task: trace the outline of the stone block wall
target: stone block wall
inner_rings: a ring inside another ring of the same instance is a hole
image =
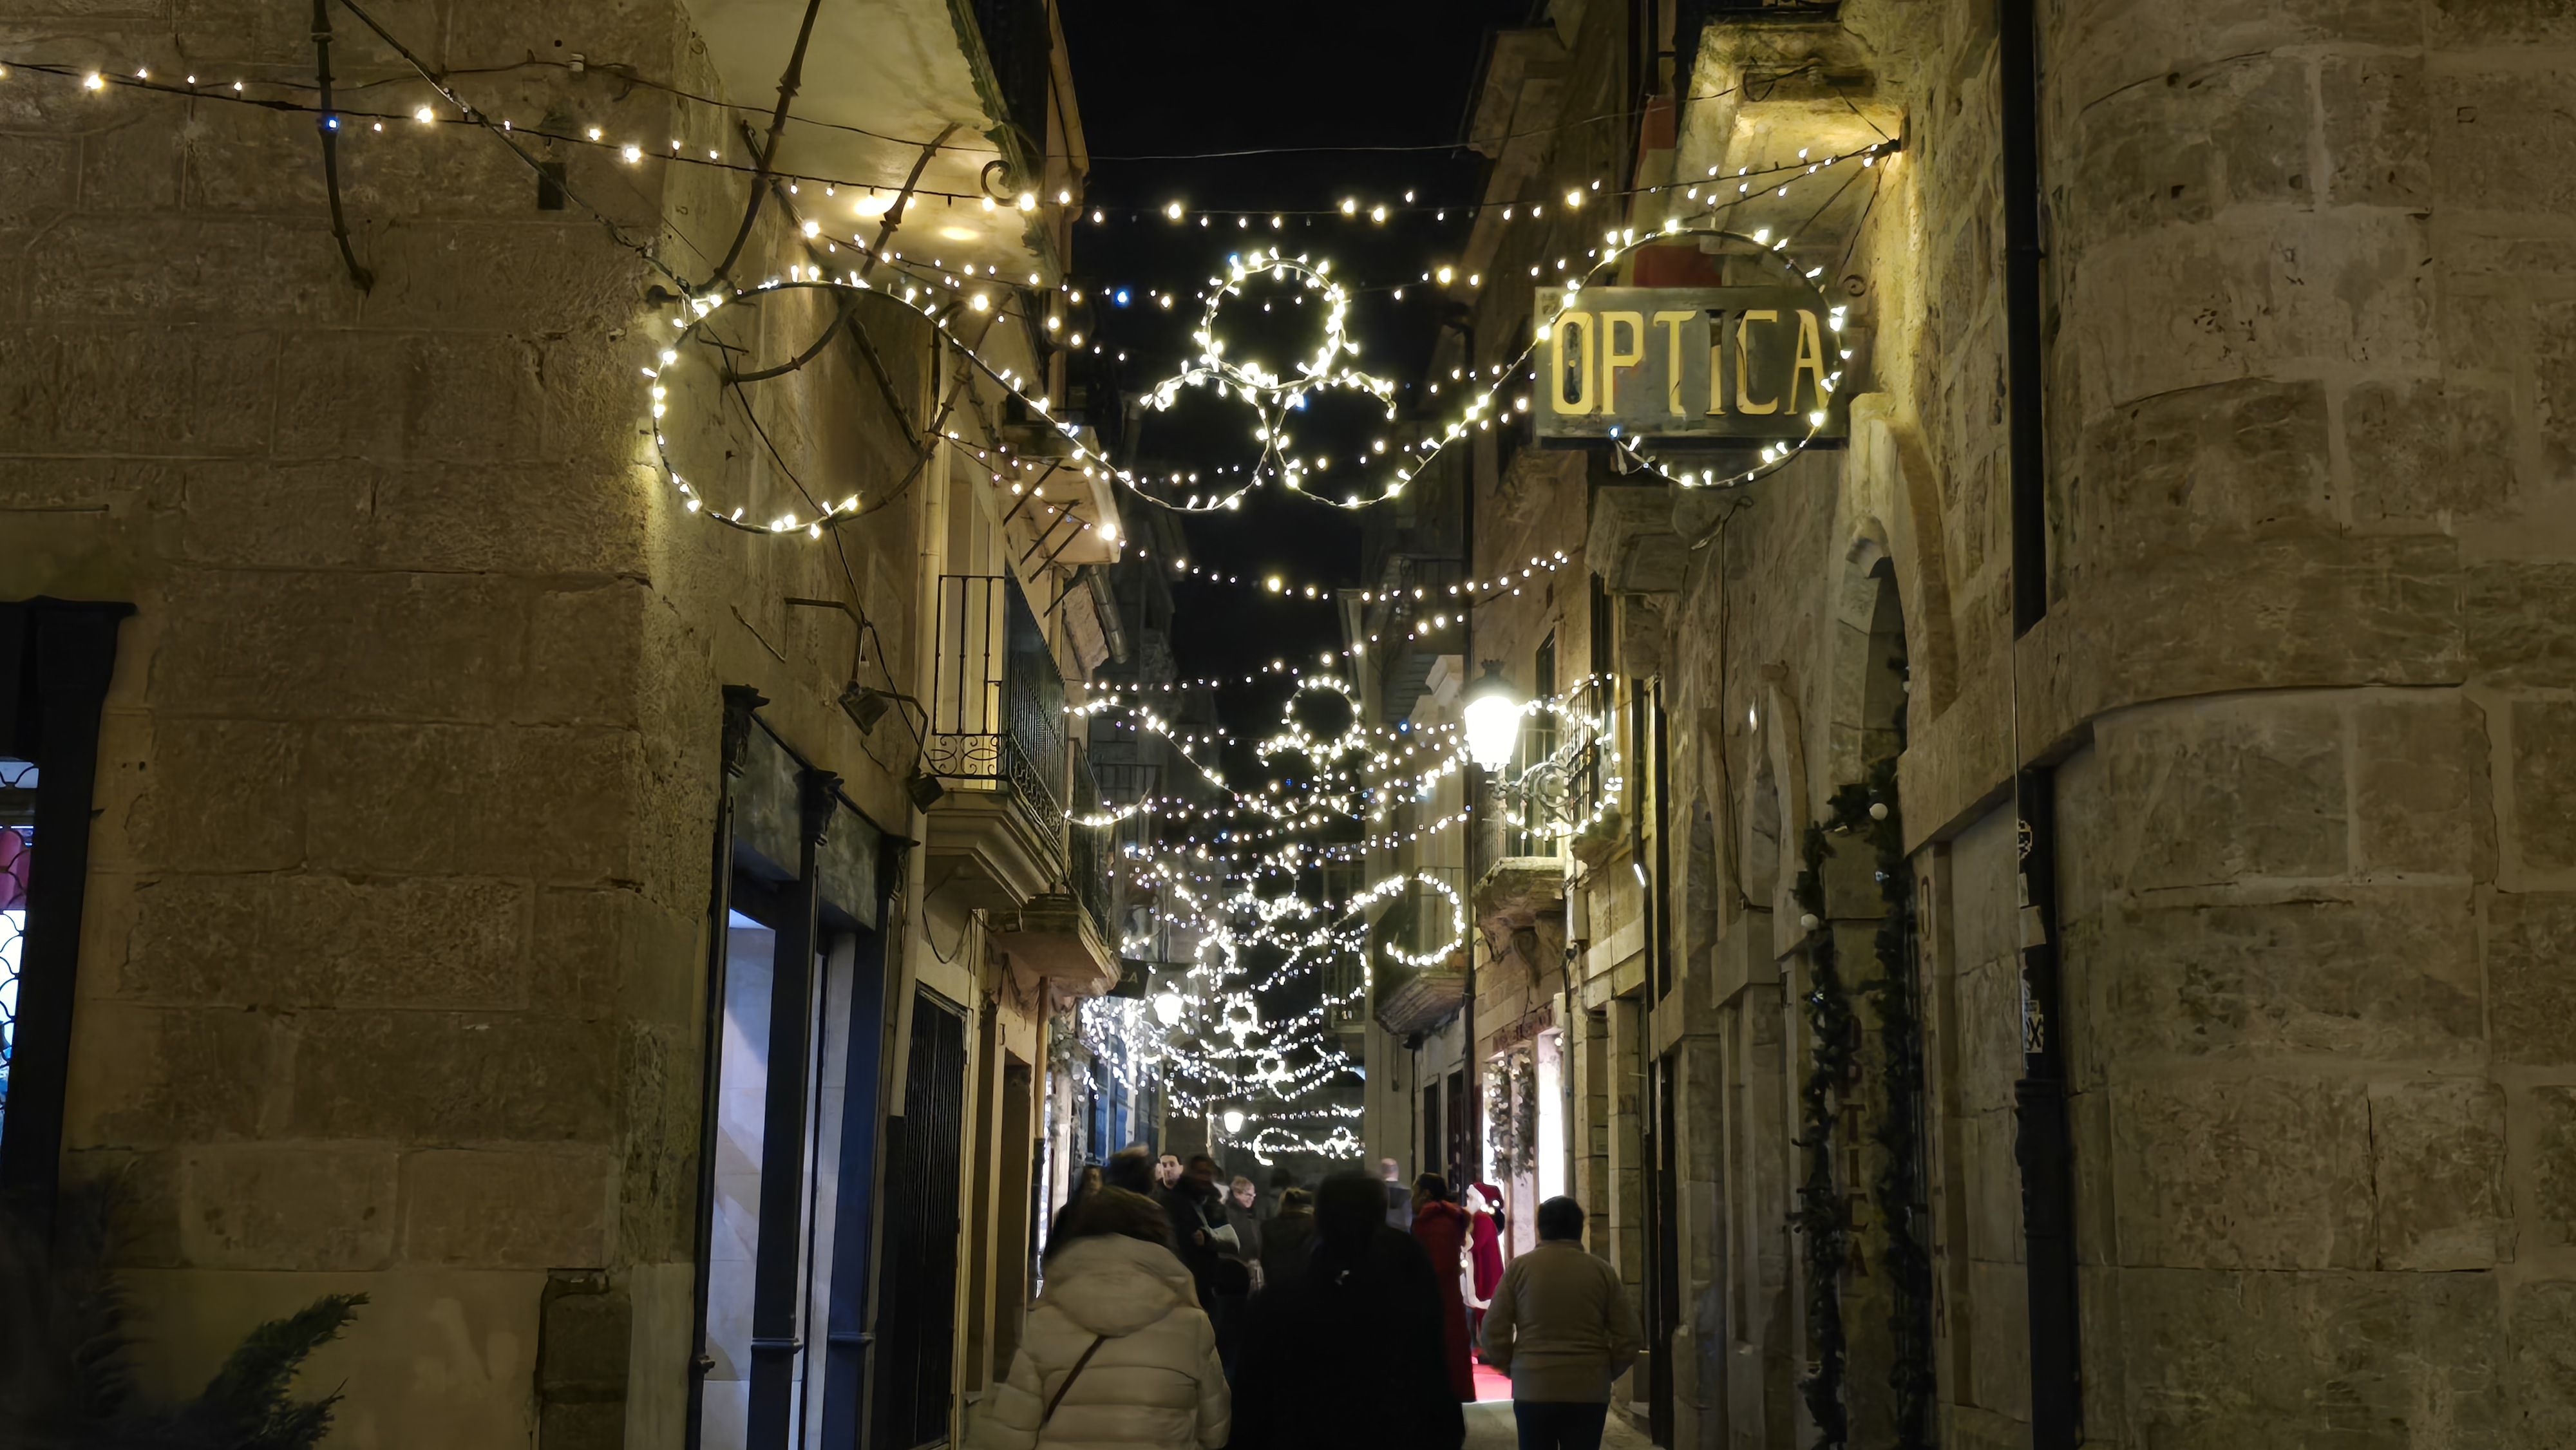
[[[2562,893],[2576,858],[2561,750],[2576,664],[2563,629],[2576,536],[2554,331],[2576,286],[2557,117],[2576,31],[2542,9],[2441,0],[2231,6],[2079,0],[2042,8],[2049,231],[2050,616],[2016,647],[2011,634],[1995,54],[1990,7],[1848,3],[1837,39],[1905,110],[1907,148],[1844,263],[1871,346],[1854,415],[1885,434],[1766,481],[1677,594],[1666,663],[1677,797],[1713,803],[1717,960],[1754,919],[1755,822],[1774,812],[1785,848],[1852,772],[1838,737],[1850,570],[1883,552],[1903,594],[1913,685],[1901,785],[1922,888],[1943,1442],[2022,1444],[2031,1394],[2013,1098],[2022,1044],[2009,753],[2060,759],[2060,859],[2077,1115],[2088,1444],[2260,1445],[2329,1430],[2413,1447],[2556,1444],[2572,1431],[2550,1372],[2565,1363],[2567,1039]],[[1731,1390],[1725,1444],[1787,1444],[1750,1388]],[[1781,1216],[1734,1176],[1717,1232],[1760,1235]],[[1730,1107],[1726,1133],[1795,1130]]]
[[[372,1296],[349,1335],[313,1361],[314,1382],[346,1385],[341,1435],[372,1446],[676,1444],[688,1346],[706,872],[716,779],[718,685],[745,681],[880,820],[901,821],[898,786],[831,706],[850,652],[847,618],[780,603],[856,589],[908,671],[912,515],[898,510],[847,555],[724,534],[681,512],[644,451],[654,272],[583,209],[541,210],[537,177],[479,128],[397,121],[342,132],[343,197],[372,289],[351,285],[329,236],[313,120],[222,100],[104,91],[14,68],[0,84],[0,229],[25,255],[0,286],[0,591],[133,600],[105,722],[68,1125],[70,1176],[123,1180],[145,1386],[192,1390],[250,1325],[339,1288]],[[382,19],[488,113],[732,147],[727,114],[600,71],[604,61],[703,95],[716,85],[680,7],[658,0],[571,7],[433,0],[378,7]],[[293,88],[313,79],[309,15],[292,5],[188,2],[111,7],[15,4],[0,19],[10,57]],[[740,181],[525,141],[629,237],[702,274],[741,212]],[[910,459],[865,381],[833,359],[762,404],[785,458],[889,487]],[[333,55],[346,104],[400,116],[436,97],[343,13]],[[899,387],[920,388],[919,327],[878,333]],[[749,253],[755,274],[804,255],[774,212]],[[808,436],[784,430],[790,401],[833,420]]]
[[[2404,1425],[2409,1446],[2551,1444],[2569,1422],[2550,1367],[2571,1352],[2564,1165],[2557,1107],[2576,1061],[2576,1019],[2565,1012],[2557,895],[2509,868],[2517,790],[2504,712],[2467,690],[2359,690],[2261,695],[2143,707],[2098,720],[2092,744],[2062,768],[2062,809],[2092,826],[2066,853],[2067,951],[2083,993],[2070,1026],[2078,1063],[2087,1332],[2088,1420],[2115,1443],[2257,1444],[2330,1413]],[[2227,1333],[2176,1336],[2224,1303]],[[2321,1401],[2330,1384],[2348,1384],[2349,1406]]]

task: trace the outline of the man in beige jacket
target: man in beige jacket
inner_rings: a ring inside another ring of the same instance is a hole
[[[1634,1313],[1616,1269],[1583,1249],[1585,1212],[1577,1200],[1561,1196],[1545,1200],[1536,1212],[1539,1247],[1514,1259],[1505,1270],[1486,1314],[1483,1330],[1484,1361],[1511,1376],[1519,1450],[1599,1450],[1612,1385],[1628,1369],[1643,1343]]]

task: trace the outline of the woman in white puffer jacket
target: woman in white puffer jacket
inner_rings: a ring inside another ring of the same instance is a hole
[[[1230,1439],[1231,1399],[1209,1317],[1200,1307],[1192,1276],[1169,1248],[1166,1216],[1152,1199],[1107,1187],[1092,1197],[1072,1226],[1078,1237],[1047,1257],[1045,1291],[1030,1313],[1008,1377],[982,1407],[968,1441],[977,1450],[1214,1450]]]

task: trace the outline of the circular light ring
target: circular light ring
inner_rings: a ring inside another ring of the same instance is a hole
[[[659,353],[659,365],[641,369],[647,378],[655,465],[665,481],[677,490],[687,511],[739,531],[775,536],[801,533],[813,539],[863,514],[856,494],[841,502],[825,502],[814,519],[786,513],[767,520],[744,520],[742,507],[720,510],[680,473],[670,456],[667,436],[661,422],[669,405],[665,377],[702,330],[730,304],[757,297],[801,291],[831,295],[839,304],[809,354],[839,325],[841,317],[853,304],[890,305],[932,321],[976,371],[1014,396],[1037,417],[1050,419],[1071,444],[1070,461],[1122,475],[1105,456],[1095,453],[1078,439],[1076,425],[1052,419],[1044,393],[1033,396],[1022,388],[1011,370],[994,367],[947,329],[946,309],[915,303],[886,289],[851,280],[816,277],[764,283],[757,287],[684,298],[683,311],[671,320],[676,332]],[[953,430],[929,441],[969,446]],[[989,449],[1012,457],[1008,449]]]
[[[1207,512],[1237,507],[1242,497],[1273,476],[1296,488],[1306,469],[1280,448],[1287,413],[1303,407],[1308,394],[1336,389],[1360,390],[1387,408],[1392,421],[1395,383],[1342,362],[1359,351],[1347,335],[1349,293],[1327,276],[1330,264],[1255,252],[1230,258],[1228,276],[1211,280],[1200,324],[1191,336],[1201,349],[1195,361],[1149,390],[1145,401],[1159,412],[1172,408],[1184,387],[1209,388],[1221,398],[1231,392],[1252,408],[1259,423],[1254,435],[1264,450],[1239,487],[1184,503],[1155,494],[1133,479],[1125,480],[1139,496],[1178,512]],[[1291,279],[1325,299],[1322,336],[1312,355],[1295,360],[1287,372],[1274,372],[1260,364],[1229,360],[1217,326],[1226,301],[1241,294],[1245,282],[1264,277]]]
[[[1193,371],[1212,374],[1246,393],[1248,398],[1285,397],[1357,374],[1341,365],[1341,359],[1358,351],[1347,335],[1349,292],[1328,277],[1330,263],[1312,264],[1302,255],[1294,259],[1254,250],[1248,263],[1239,256],[1230,259],[1227,278],[1213,279],[1199,327],[1192,335],[1202,349]],[[1296,362],[1294,375],[1280,375],[1225,360],[1223,339],[1216,335],[1216,323],[1227,298],[1239,295],[1245,282],[1259,278],[1292,278],[1308,291],[1322,294],[1326,304],[1321,339],[1313,356]],[[1393,384],[1370,380],[1390,390]]]
[[[1467,921],[1463,900],[1457,890],[1442,879],[1424,872],[1383,878],[1358,894],[1346,906],[1343,919],[1409,884],[1421,884],[1447,900],[1452,912],[1452,937],[1446,942],[1421,954],[1410,953],[1391,945],[1381,944],[1381,950],[1394,960],[1415,967],[1429,967],[1444,961],[1465,943]]]

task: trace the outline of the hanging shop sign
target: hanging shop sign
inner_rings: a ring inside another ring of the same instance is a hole
[[[1178,970],[1171,964],[1130,957],[1121,957],[1119,980],[1104,995],[1117,998],[1144,1000],[1149,996],[1149,989],[1158,973],[1167,973]]]
[[[1534,344],[1538,387],[1530,412],[1540,441],[1576,442],[1618,438],[1715,443],[1840,440],[1847,429],[1845,398],[1837,386],[1845,363],[1841,313],[1812,288],[1772,287],[1538,289],[1534,316],[1552,321]]]

